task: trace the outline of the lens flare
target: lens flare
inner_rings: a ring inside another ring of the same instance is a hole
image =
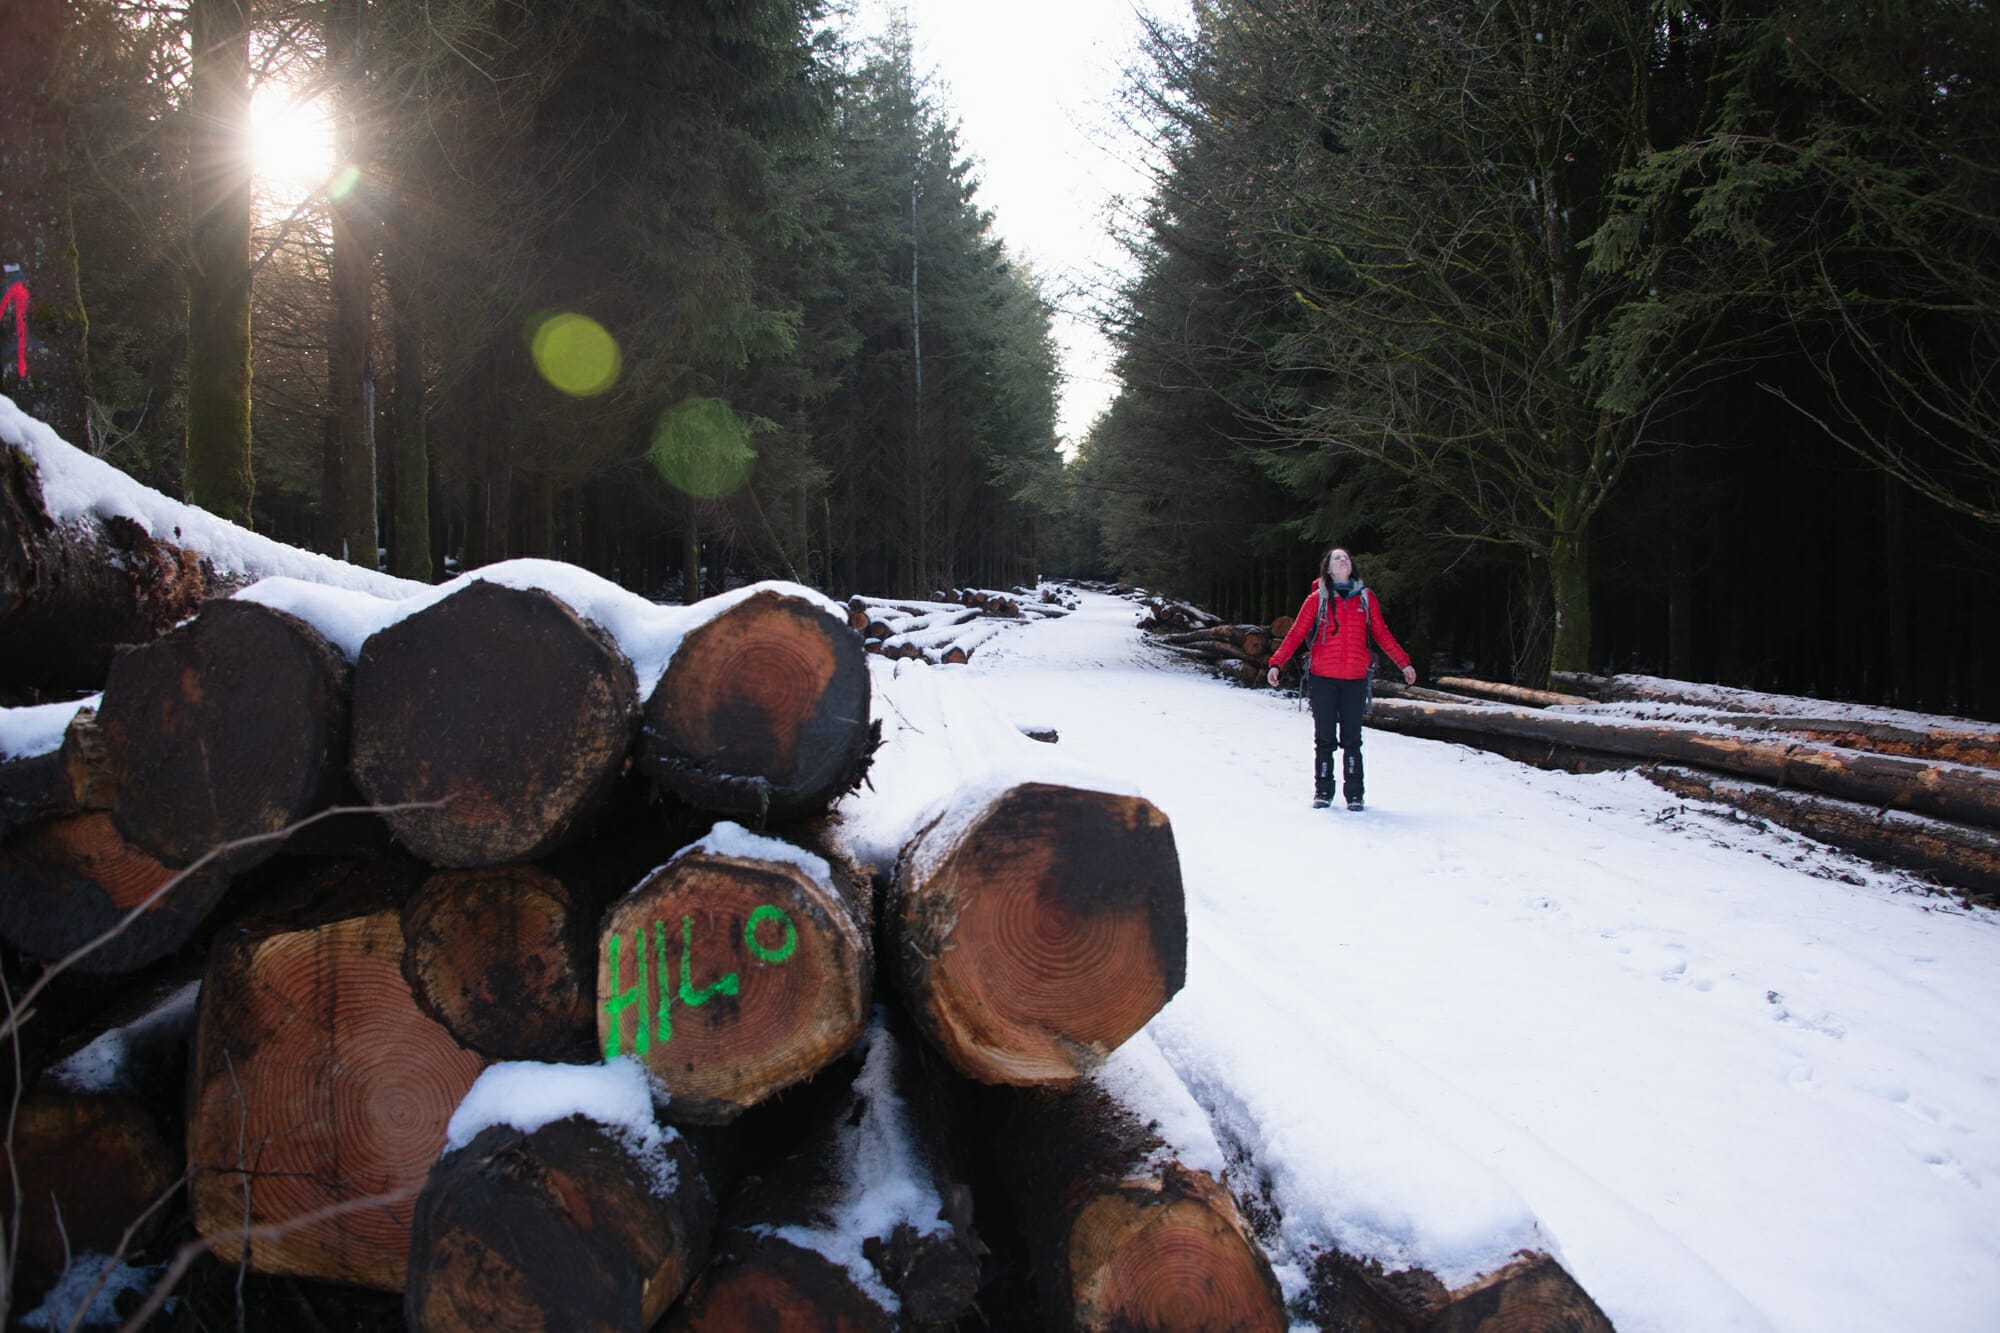
[[[353,165],[346,165],[337,169],[327,183],[327,192],[330,198],[337,201],[345,198],[360,183],[361,171]]]
[[[667,410],[657,421],[648,456],[662,477],[676,488],[697,498],[712,499],[734,493],[745,484],[757,455],[749,444],[750,428],[724,400],[694,396]]]
[[[531,355],[539,372],[555,389],[574,397],[588,397],[603,393],[616,383],[622,367],[622,356],[616,340],[601,324],[585,315],[562,312],[543,319],[533,327],[529,339]]]

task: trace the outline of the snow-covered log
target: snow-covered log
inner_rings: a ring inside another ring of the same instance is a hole
[[[861,780],[873,745],[866,654],[834,604],[806,590],[767,586],[691,608],[701,620],[686,632],[645,703],[638,762],[659,788],[705,810],[759,824],[817,814]]]
[[[968,791],[919,833],[902,853],[884,917],[885,961],[908,1010],[929,1040],[964,1074],[984,1082],[1034,1084],[1072,1080],[1143,1026],[1181,987],[1185,978],[1186,922],[1177,852],[1168,819],[1142,797],[1025,781],[988,792]]]
[[[345,660],[314,627],[292,615],[249,601],[218,598],[190,621],[114,660],[97,717],[114,789],[113,818],[123,835],[170,866],[184,866],[217,849],[257,837],[211,864],[236,873],[280,851],[277,834],[341,798],[354,803],[347,777],[350,672]]]
[[[1503,737],[1560,747],[1685,764],[1750,778],[1776,786],[1799,786],[1840,798],[1991,827],[2000,827],[2000,774],[1964,765],[1940,764],[1781,740],[1765,740],[1664,725],[1633,725],[1499,707],[1441,705],[1404,700],[1377,699],[1369,725],[1414,735],[1479,744],[1479,737]]]
[[[611,793],[631,745],[638,709],[638,687],[632,664],[605,632],[547,592],[472,579],[449,595],[369,636],[362,647],[353,683],[352,774],[365,797],[376,806],[407,806],[386,815],[398,841],[422,858],[440,866],[479,866],[529,860],[547,853],[569,836]]]
[[[486,1333],[506,1329],[557,1329],[579,1333],[642,1333],[654,1327],[707,1259],[716,1210],[704,1158],[686,1136],[655,1122],[647,1082],[628,1062],[583,1069],[529,1064],[498,1065],[487,1071],[451,1120],[447,1151],[426,1178],[411,1221],[406,1327],[426,1333]]]
[[[331,867],[314,902],[268,921],[231,928],[219,937],[203,982],[190,1078],[188,1144],[193,1222],[218,1258],[264,1271],[401,1291],[410,1251],[410,1219],[417,1192],[443,1148],[452,1114],[487,1062],[421,1010],[402,972],[403,931],[395,900],[408,890],[409,866],[394,857],[376,863]],[[249,1244],[246,1227],[276,1229]]]
[[[1537,708],[1590,704],[1591,700],[1582,696],[1460,676],[1443,676],[1433,682],[1439,690],[1450,691]]]
[[[598,928],[597,1032],[604,1057],[635,1056],[671,1095],[667,1114],[678,1123],[725,1124],[751,1105],[814,1074],[847,1052],[868,1022],[874,978],[871,889],[868,879],[793,845],[724,823],[649,876],[605,912]]]
[[[1081,1080],[1063,1089],[993,1089],[983,1114],[1034,1263],[1045,1327],[1079,1329],[1283,1330],[1290,1325],[1273,1271],[1230,1193],[1212,1174],[1183,1165],[1149,1127],[1093,1080]]]
[[[0,843],[18,826],[38,820],[72,815],[89,810],[109,810],[114,797],[102,734],[96,724],[96,707],[101,695],[65,703],[0,710]]]

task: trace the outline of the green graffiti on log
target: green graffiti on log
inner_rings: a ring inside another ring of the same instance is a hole
[[[604,1053],[607,1060],[622,1055],[621,1031],[626,1010],[636,1008],[631,1053],[644,1057],[655,1043],[664,1046],[672,1040],[671,1008],[675,999],[690,1007],[702,1006],[718,996],[737,996],[740,991],[740,973],[730,971],[701,988],[694,985],[694,928],[691,915],[681,916],[682,947],[678,985],[674,984],[667,946],[666,922],[652,921],[652,961],[649,969],[644,924],[629,933],[633,976],[630,986],[620,987],[621,934],[615,931],[606,939],[604,967],[608,985],[602,1008],[606,1023]],[[767,965],[783,964],[796,953],[797,931],[789,916],[775,905],[765,904],[753,910],[743,929],[744,946],[757,962]],[[759,927],[774,921],[782,926],[782,942],[775,948],[766,947],[758,938]],[[645,1006],[649,970],[654,980],[655,1009],[649,1022]]]

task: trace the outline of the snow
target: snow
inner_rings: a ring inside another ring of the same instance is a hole
[[[654,1103],[666,1100],[639,1062],[622,1058],[594,1065],[580,1066],[519,1061],[497,1063],[485,1069],[464,1096],[448,1124],[445,1152],[460,1150],[491,1125],[508,1125],[528,1135],[551,1123],[575,1116],[600,1124],[627,1148],[646,1174],[654,1195],[665,1198],[673,1189],[678,1172],[667,1148],[679,1135],[656,1119]]]
[[[30,757],[53,752],[61,747],[68,727],[78,712],[85,708],[95,709],[101,700],[100,693],[67,702],[0,709],[0,760]]]
[[[168,995],[159,1005],[131,1024],[107,1031],[71,1055],[48,1069],[44,1076],[52,1086],[78,1093],[100,1094],[134,1090],[127,1064],[128,1047],[162,1033],[187,1035],[193,1032],[201,982],[192,980]]]
[[[63,441],[50,426],[24,414],[12,400],[0,394],[0,444],[16,446],[36,462],[43,502],[51,519],[60,525],[116,518],[130,519],[156,540],[200,551],[221,573],[252,578],[281,575],[368,592],[387,598],[408,597],[425,586],[279,543],[146,487],[110,465]]]
[[[896,1065],[902,1055],[879,1017],[862,1037],[863,1064],[853,1086],[861,1113],[853,1123],[841,1123],[834,1151],[842,1187],[839,1200],[821,1227],[791,1226],[752,1229],[812,1250],[846,1271],[860,1290],[892,1314],[901,1303],[862,1252],[868,1238],[889,1238],[899,1225],[908,1225],[920,1236],[942,1230],[941,1201],[928,1179],[919,1170],[920,1163],[903,1101],[895,1091]]]
[[[168,1266],[164,1264],[141,1268],[114,1262],[108,1257],[92,1251],[78,1254],[55,1287],[48,1292],[39,1306],[20,1317],[21,1328],[60,1330],[72,1328],[118,1328],[124,1321],[115,1304],[118,1297],[127,1293],[148,1294]],[[171,1311],[178,1302],[169,1296],[164,1308]],[[91,1300],[87,1311],[83,1308],[86,1298]]]
[[[701,839],[676,853],[676,857],[693,853],[704,853],[747,860],[774,862],[796,865],[815,881],[832,891],[832,873],[825,860],[788,842],[754,833],[733,821],[720,821]]]
[[[1087,593],[1077,613],[996,640],[966,666],[877,671],[878,706],[890,740],[929,766],[906,776],[886,748],[871,775],[883,830],[962,761],[1034,746],[1137,790],[1169,814],[1181,857],[1189,918],[1188,985],[1105,1072],[1149,1039],[1180,1085],[1129,1083],[1121,1093],[1152,1117],[1185,1125],[1191,1097],[1227,1154],[1235,1188],[1267,1192],[1281,1219],[1266,1245],[1285,1286],[1295,1293],[1314,1249],[1333,1243],[1393,1269],[1416,1263],[1454,1284],[1534,1247],[1555,1253],[1624,1333],[1652,1330],[1982,1330],[2000,1326],[2000,1101],[1991,1032],[2000,1010],[2000,919],[1927,892],[1918,880],[1668,795],[1636,775],[1546,773],[1460,746],[1368,732],[1369,810],[1310,810],[1310,719],[1288,695],[1232,688],[1142,642],[1131,602]],[[921,702],[950,681],[1013,738],[959,742],[910,731],[938,720]],[[1040,747],[1012,732],[1014,717],[1058,728],[1062,742]]]

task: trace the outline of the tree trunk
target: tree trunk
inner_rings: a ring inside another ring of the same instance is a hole
[[[113,663],[98,716],[116,794],[112,812],[121,834],[175,868],[241,839],[262,839],[210,863],[218,870],[236,874],[280,851],[279,833],[346,793],[350,668],[315,627],[287,613],[249,601],[218,598],[195,618],[154,641],[121,654]]]
[[[701,808],[762,824],[816,814],[858,784],[872,749],[869,679],[861,641],[838,616],[804,599],[764,589],[722,611],[687,633],[645,706],[638,763],[662,790]]]
[[[117,645],[150,640],[193,613],[202,601],[222,588],[197,554],[157,542],[131,519],[115,517],[89,522],[55,522],[44,503],[38,467],[24,450],[0,444],[0,631],[7,643],[0,657],[0,686],[69,694],[101,688]]]
[[[184,495],[189,502],[246,527],[250,525],[253,482],[251,455],[251,276],[249,250],[251,225],[249,14],[244,0],[190,0],[188,20],[191,34],[190,118],[193,138],[190,169],[191,227],[188,309],[188,374]]]
[[[886,961],[909,1011],[926,1037],[961,1073],[987,1083],[1064,1083],[1091,1068],[1151,1018],[1185,983],[1186,921],[1177,851],[1167,818],[1142,798],[1029,782],[951,809],[915,836],[898,863],[884,922]]]
[[[1557,533],[1552,539],[1548,559],[1555,623],[1551,660],[1552,670],[1582,671],[1588,669],[1592,635],[1587,532]]]
[[[1208,1173],[1185,1167],[1167,1153],[1159,1138],[1095,1084],[1084,1079],[1065,1089],[1006,1090],[992,1097],[986,1111],[1005,1183],[1026,1237],[1040,1292],[1043,1327],[1082,1330],[1284,1330],[1288,1325],[1282,1295],[1267,1261],[1229,1192]]]
[[[597,1027],[604,1057],[636,1056],[669,1092],[668,1115],[678,1123],[725,1124],[748,1107],[818,1072],[850,1049],[868,1021],[873,993],[872,920],[868,880],[774,840],[725,835],[725,825],[713,837],[687,849],[612,905],[600,922]]]
[[[691,606],[703,597],[699,516],[699,501],[692,494],[685,496],[682,556],[682,597],[684,604]]]
[[[1385,1277],[1379,1265],[1363,1263],[1335,1250],[1316,1256],[1303,1309],[1323,1327],[1367,1333],[1551,1333],[1611,1333],[1612,1325],[1592,1299],[1550,1255],[1523,1251],[1512,1262],[1452,1290],[1427,1271],[1413,1268]]]
[[[389,236],[386,254],[387,284],[394,325],[394,452],[393,539],[390,568],[396,576],[428,583],[433,577],[425,376],[426,302],[421,278],[427,238],[418,234],[414,206],[405,200]]]
[[[418,1191],[445,1145],[448,1120],[486,1063],[420,1010],[402,973],[403,933],[394,905],[361,909],[351,901],[328,912],[235,930],[218,943],[203,986],[190,1085],[191,1202],[196,1227],[221,1259],[260,1271],[402,1290],[411,1248],[410,1220]],[[243,1228],[273,1226],[282,1233],[249,1241]],[[301,1218],[341,1205],[347,1208],[309,1222]]]
[[[395,837],[418,856],[442,866],[492,865],[535,859],[557,846],[610,795],[629,747],[637,708],[637,685],[630,665],[606,636],[547,593],[474,580],[446,598],[372,635],[363,646],[354,674],[352,776],[374,804],[439,803],[432,808],[400,810],[386,815]]]
[[[334,125],[337,155],[343,171],[330,191],[332,305],[328,343],[329,389],[340,467],[341,556],[369,570],[378,567],[378,537],[374,428],[374,367],[371,346],[371,295],[377,221],[371,180],[372,146],[365,129],[366,83],[365,0],[331,0],[325,14],[327,61],[335,93]]]
[[[61,958],[118,926],[117,933],[72,965],[79,972],[98,974],[131,972],[184,946],[221,899],[230,882],[225,875],[203,872],[175,880],[178,874],[120,836],[108,812],[98,811],[37,823],[15,833],[0,849],[0,935],[29,955],[51,961]],[[144,907],[129,923],[118,924],[127,913]]]
[[[491,1059],[589,1063],[594,1057],[592,998],[595,990],[593,922],[561,879],[531,866],[439,871],[403,908],[404,973],[418,1004],[462,1045]]]
[[[1590,703],[1588,698],[1549,690],[1541,690],[1462,677],[1438,677],[1433,683],[1439,690],[1460,692],[1482,697],[1508,701],[1538,708]]]
[[[1780,741],[1753,740],[1664,726],[1626,725],[1498,708],[1427,704],[1400,700],[1378,700],[1368,722],[1374,727],[1440,739],[1501,736],[1604,753],[1683,763],[1748,777],[1777,786],[1794,785],[1887,808],[1909,810],[1988,827],[2000,827],[2000,780],[1978,769]]]
[[[707,1260],[716,1207],[698,1157],[686,1138],[668,1131],[663,1161],[647,1161],[619,1133],[574,1114],[528,1133],[509,1125],[493,1125],[437,1162],[423,1188],[413,1219],[405,1306],[408,1328],[426,1333],[494,1333],[501,1330],[545,1330],[549,1333],[643,1333],[653,1327]]]
[[[19,0],[8,8],[5,43],[0,43],[0,86],[10,90],[10,105],[0,121],[0,305],[0,327],[8,336],[0,345],[0,388],[25,412],[49,424],[64,439],[80,447],[89,446],[88,407],[90,396],[85,320],[70,205],[68,131],[70,99],[63,75],[66,5],[59,0]]]

